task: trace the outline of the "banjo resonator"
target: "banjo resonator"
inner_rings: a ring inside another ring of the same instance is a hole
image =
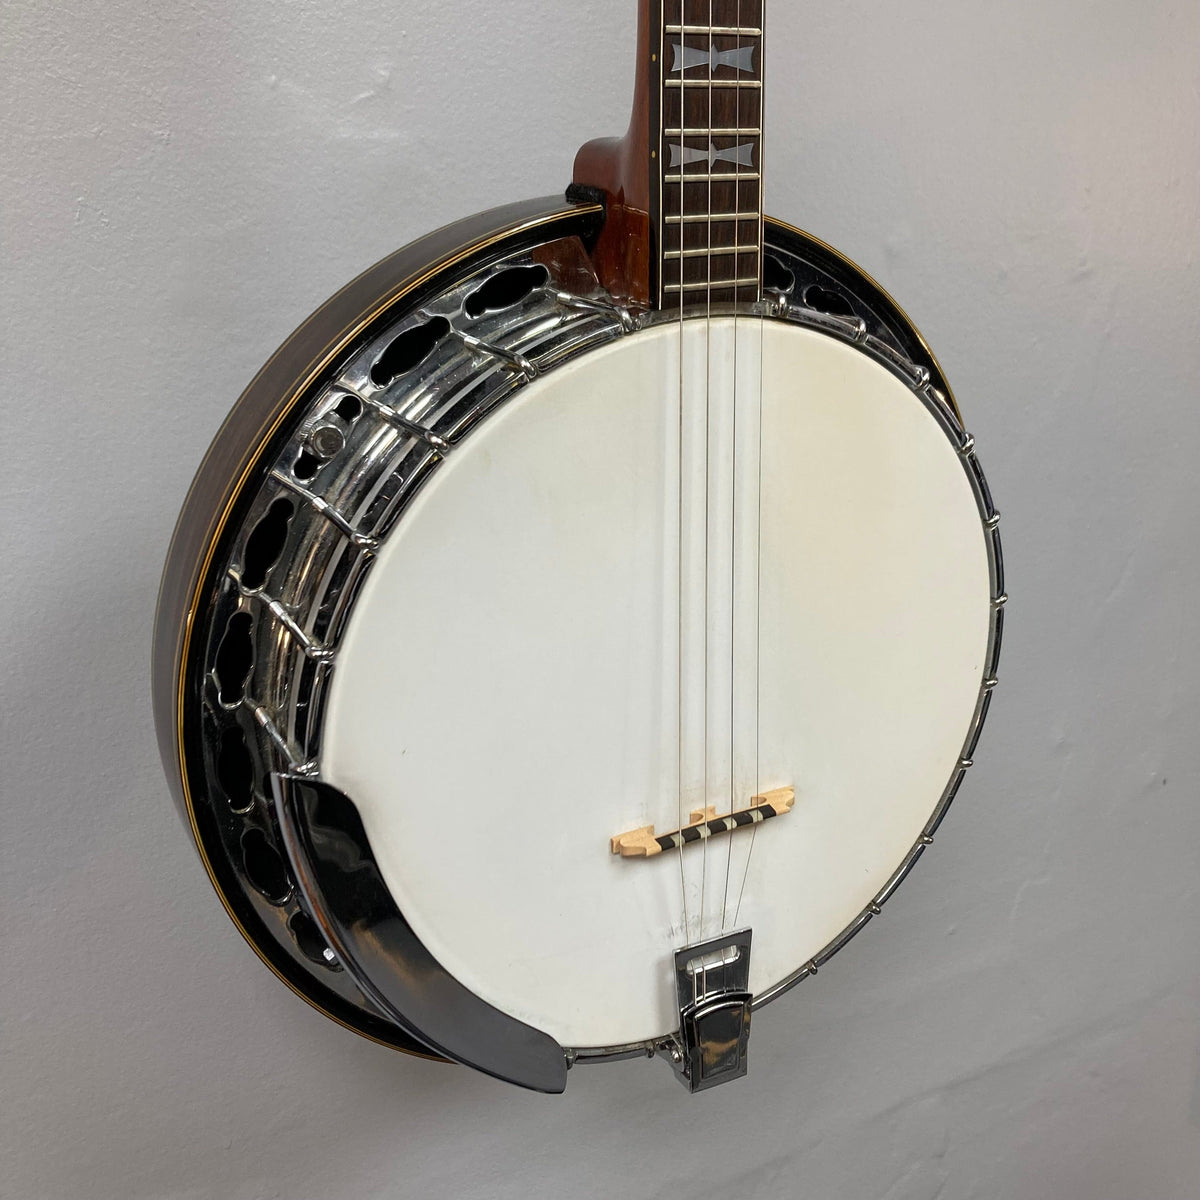
[[[460,1063],[526,1088],[560,1093],[575,1065],[661,1056],[693,1093],[747,1074],[751,1016],[819,969],[872,921],[929,846],[971,767],[996,683],[1006,599],[998,517],[977,452],[937,360],[905,314],[873,279],[819,239],[763,214],[763,0],[639,0],[637,91],[628,135],[582,148],[566,196],[499,208],[426,237],[369,269],[313,315],[260,371],[223,425],[187,497],[167,559],[156,622],[153,673],[158,742],[175,799],[227,914],[268,967],[306,1001],[343,1026],[395,1050]]]

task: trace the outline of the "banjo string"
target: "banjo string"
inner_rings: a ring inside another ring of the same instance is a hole
[[[763,500],[764,354],[766,316],[760,311],[758,322],[758,358],[757,435],[758,439],[757,462],[757,519],[756,526],[757,554],[755,571],[755,795],[762,795],[761,738],[762,677],[762,589]],[[759,257],[760,271],[764,265],[765,243],[765,164],[763,160],[763,139],[760,132],[759,146],[758,185]],[[765,7],[765,0],[759,15],[759,26],[764,32],[760,46],[759,73],[763,86],[759,91],[759,119],[757,124],[760,131],[766,128],[765,116]],[[746,888],[758,830],[758,823],[752,826],[750,839],[732,924],[737,926]]]
[[[737,812],[736,793],[736,719],[737,571],[738,397],[738,370],[739,326],[737,304],[740,290],[734,285],[733,359],[733,423],[731,447],[732,481],[730,596],[730,638],[729,787],[729,813]],[[735,149],[733,246],[734,279],[741,279],[740,256],[735,249],[741,245],[740,214],[741,157]],[[727,839],[725,879],[722,902],[721,933],[727,928],[727,916],[732,860],[733,838]],[[734,88],[735,119],[730,125],[740,131],[742,88]],[[738,62],[742,45],[742,0],[737,0],[736,18]],[[740,133],[734,141],[740,146]]]
[[[706,308],[705,340],[706,354],[705,397],[705,474],[704,641],[704,789],[701,807],[706,813],[709,802],[709,724],[710,716],[709,693],[710,649],[710,561],[712,496],[711,471],[712,295],[713,291],[712,260],[713,173],[715,164],[709,154],[707,166]],[[709,148],[712,144],[714,93],[712,54],[714,19],[714,0],[708,0],[708,37],[710,50],[707,91]],[[707,866],[709,838],[702,835],[702,860],[699,940],[703,940],[707,892]]]
[[[684,451],[685,443],[684,332],[684,258],[679,258],[679,308],[678,415],[679,423],[678,446],[678,484],[677,675],[677,828],[684,828],[684,792],[685,770],[684,735],[684,634],[685,600]],[[685,945],[690,939],[690,926],[684,854],[684,842],[681,836],[677,847],[682,899],[683,933]],[[667,44],[664,21],[660,59],[664,81]],[[686,216],[685,187],[680,183],[680,213]],[[680,249],[684,249],[686,223],[680,220]],[[681,118],[686,106],[681,87]],[[680,0],[681,24],[685,1]],[[665,164],[660,164],[660,172],[665,169]],[[661,88],[665,96],[665,81]],[[687,123],[681,119],[681,128]]]

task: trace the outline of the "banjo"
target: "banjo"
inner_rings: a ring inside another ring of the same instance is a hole
[[[828,245],[763,213],[763,0],[639,0],[637,95],[627,136],[584,146],[565,197],[512,205],[448,227],[395,253],[348,285],[291,336],[245,391],[213,443],[187,498],[167,560],[156,621],[153,673],[159,745],[174,796],[226,912],[271,971],[313,1006],[352,1031],[404,1052],[465,1064],[525,1088],[561,1093],[574,1065],[661,1056],[693,1093],[746,1074],[752,1014],[816,972],[874,918],[928,847],[969,770],[995,686],[1005,597],[997,512],[951,391],[925,341],[882,287]]]

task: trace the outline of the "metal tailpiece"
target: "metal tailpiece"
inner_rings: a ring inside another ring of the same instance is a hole
[[[676,951],[675,960],[676,985],[680,1012],[679,1042],[668,1047],[666,1052],[681,1082],[694,1094],[745,1076],[748,1070],[748,1046],[753,998],[749,990],[749,973],[752,933],[748,928]]]

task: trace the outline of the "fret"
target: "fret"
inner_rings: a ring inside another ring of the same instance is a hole
[[[733,288],[752,287],[757,288],[760,284],[760,277],[756,275],[751,277],[732,279],[715,279],[696,282],[666,284],[664,290],[668,293],[678,294],[683,293],[692,293],[711,290],[715,291]]]
[[[702,289],[734,286],[755,279],[759,274],[761,264],[757,249],[736,252],[714,249],[713,253],[680,261],[676,259],[664,262],[663,284],[665,289],[678,291],[681,287],[688,292]]]
[[[669,185],[688,184],[700,182],[750,182],[757,181],[762,177],[756,172],[742,172],[731,171],[712,173],[689,173],[683,174],[675,172],[664,175],[664,182]]]
[[[701,219],[694,223],[704,225],[709,219],[709,213],[743,213],[742,219],[757,219],[761,210],[760,181],[745,181],[738,187],[733,186],[735,177],[730,176],[729,181],[710,182],[691,188],[675,184],[665,185],[663,199],[665,224],[676,224],[669,219],[674,216],[695,216]],[[713,190],[711,196],[708,190],[710,186]]]
[[[763,81],[752,79],[698,78],[690,77],[683,79],[667,79],[664,85],[670,88],[700,88],[761,90]]]
[[[757,127],[739,127],[719,128],[689,127],[687,128],[668,128],[664,130],[665,137],[760,137],[762,130]]]
[[[665,27],[667,34],[723,36],[746,38],[758,38],[762,36],[762,29],[757,27],[745,27],[724,25],[669,24]]]
[[[741,211],[736,213],[696,213],[684,215],[668,215],[665,222],[670,225],[701,223],[710,223],[714,224],[747,221],[758,221],[761,215],[758,211]]]
[[[759,254],[759,247],[756,243],[751,245],[738,245],[726,247],[720,246],[703,247],[686,250],[670,250],[663,255],[667,260],[686,258],[714,257],[744,254]]]

